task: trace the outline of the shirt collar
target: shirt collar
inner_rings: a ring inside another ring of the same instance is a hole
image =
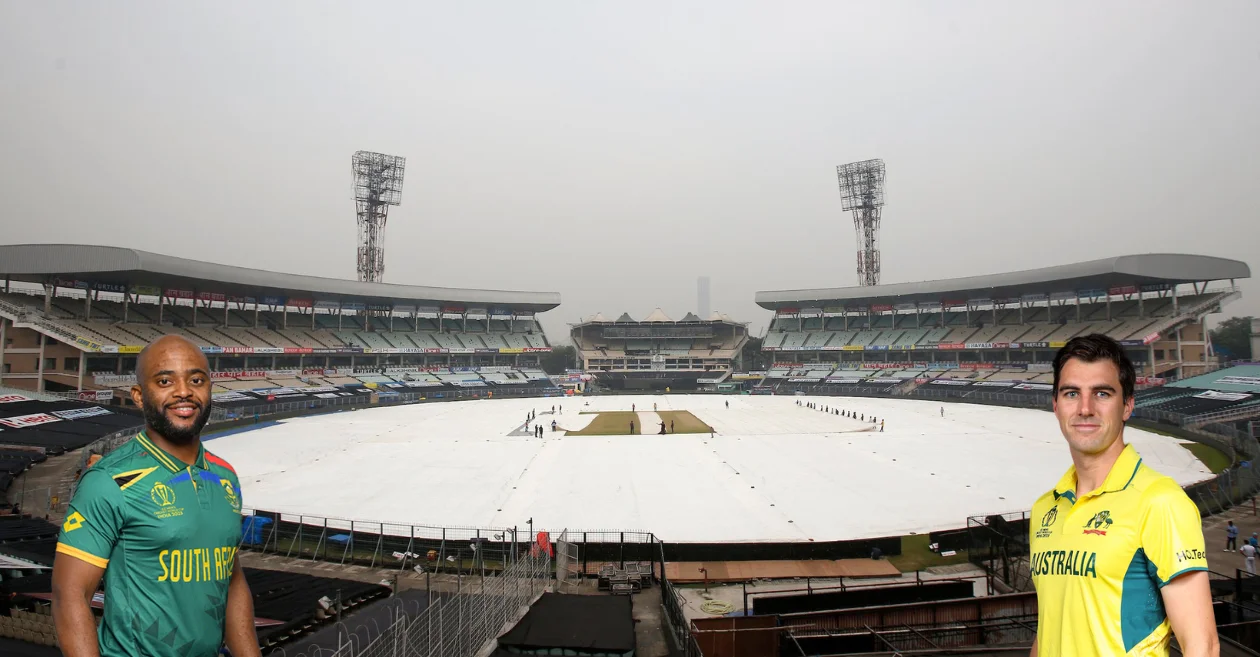
[[[148,437],[146,431],[143,430],[135,437],[160,463],[172,472],[180,472],[190,466],[160,447]],[[208,469],[203,444],[199,444],[199,450],[193,464],[203,470]]]
[[[1101,487],[1096,494],[1121,491],[1130,485],[1142,460],[1132,445],[1126,445],[1111,468]],[[1055,486],[1053,493],[1056,501],[1061,497],[1066,497],[1074,504],[1077,498],[1075,489],[1077,484],[1075,466],[1071,465]]]

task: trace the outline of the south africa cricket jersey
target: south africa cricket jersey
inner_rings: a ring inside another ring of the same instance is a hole
[[[194,464],[188,466],[154,444],[142,432],[84,472],[72,500],[58,540],[57,551],[105,569],[105,614],[98,633],[101,654],[106,657],[130,655],[195,657],[215,655],[222,644],[228,588],[234,557],[241,538],[241,500],[237,476],[230,464],[201,448]]]
[[[1031,569],[1038,600],[1038,654],[1068,657],[1103,655],[1168,655],[1171,632],[1160,589],[1176,577],[1190,571],[1208,570],[1199,510],[1175,481],[1145,466],[1133,446],[1126,446],[1099,489],[1077,497],[1075,467],[1070,468],[1053,490],[1040,497],[1033,507],[1030,525]]]

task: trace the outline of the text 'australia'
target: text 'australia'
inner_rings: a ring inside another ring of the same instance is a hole
[[[1031,572],[1032,576],[1049,575],[1067,575],[1096,578],[1096,552],[1078,551],[1050,550],[1034,553],[1031,560]]]

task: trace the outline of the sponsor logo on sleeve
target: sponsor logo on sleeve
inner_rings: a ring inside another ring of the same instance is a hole
[[[1188,549],[1175,552],[1176,558],[1178,563],[1182,563],[1188,561],[1201,561],[1206,559],[1206,555],[1205,551],[1196,549]]]
[[[62,528],[65,533],[69,533],[81,527],[85,523],[85,519],[77,510],[68,516],[64,522]]]

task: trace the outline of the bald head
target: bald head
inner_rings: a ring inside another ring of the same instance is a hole
[[[197,345],[182,336],[167,335],[151,343],[139,354],[136,365],[137,384],[131,390],[132,401],[144,411],[147,430],[152,436],[176,445],[195,445],[201,430],[208,420],[211,408],[211,384],[208,360]]]
[[[144,380],[148,376],[147,367],[152,363],[162,363],[172,355],[187,357],[193,356],[193,360],[199,361],[208,376],[209,368],[208,360],[201,351],[199,347],[185,337],[177,335],[166,335],[148,344],[139,354],[136,363],[137,380]]]

